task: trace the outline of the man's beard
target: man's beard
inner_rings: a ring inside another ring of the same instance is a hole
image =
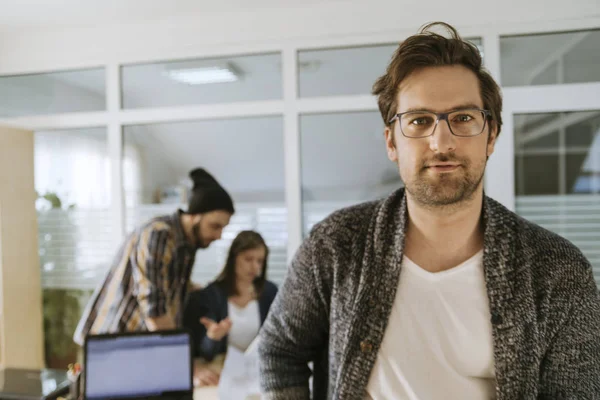
[[[201,223],[197,223],[193,225],[192,229],[193,235],[196,241],[195,245],[197,249],[202,249],[207,248],[210,244],[206,244],[201,235],[200,224]]]
[[[481,169],[472,169],[472,163],[468,160],[445,155],[438,155],[428,162],[430,164],[435,161],[442,162],[447,162],[451,161],[461,163],[457,168],[462,169],[462,174],[458,171],[438,174],[435,178],[430,176],[425,161],[414,179],[405,182],[407,192],[419,203],[424,206],[434,208],[452,206],[471,200],[481,183],[484,175],[485,167],[485,163]]]

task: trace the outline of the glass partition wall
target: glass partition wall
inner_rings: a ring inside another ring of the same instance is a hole
[[[382,74],[397,45],[409,32],[364,37],[362,41],[356,38],[273,42],[271,47],[246,45],[217,55],[190,51],[184,58],[134,62],[107,61],[105,66],[30,74],[0,74],[0,86],[6,94],[0,101],[0,116],[5,123],[30,127],[35,130],[35,163],[40,254],[45,321],[62,321],[56,325],[45,323],[47,365],[61,368],[76,357],[77,348],[70,342],[74,326],[90,293],[106,273],[118,245],[127,233],[151,217],[184,209],[190,184],[186,173],[200,165],[213,173],[233,197],[238,211],[220,241],[199,256],[192,279],[206,285],[221,269],[230,241],[242,229],[257,229],[270,245],[269,278],[280,284],[285,277],[287,264],[312,226],[337,208],[385,196],[402,185],[395,166],[386,159],[383,136],[383,124],[370,88],[376,78]],[[599,235],[600,161],[598,133],[600,105],[592,93],[600,93],[598,31],[549,32],[546,28],[518,35],[484,31],[472,38],[505,90],[506,124],[487,169],[486,191],[516,212],[576,242],[600,271]],[[562,104],[549,104],[547,99],[562,95]]]

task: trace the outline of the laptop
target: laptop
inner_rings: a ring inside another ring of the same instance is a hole
[[[125,333],[87,336],[84,347],[84,398],[91,400],[122,399],[142,399],[180,400],[193,398],[193,361],[191,337],[187,331],[159,331],[153,332]]]
[[[67,394],[71,385],[67,378],[66,371],[47,369],[36,370],[28,369],[7,368],[5,369],[0,369],[0,399],[42,400],[46,400],[55,399],[59,396]]]

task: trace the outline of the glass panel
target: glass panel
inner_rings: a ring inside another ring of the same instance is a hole
[[[299,97],[335,96],[369,94],[376,79],[383,74],[398,46],[397,44],[383,44],[378,45],[344,48],[337,48],[306,50],[298,51]],[[483,55],[481,39],[468,39],[478,47]]]
[[[398,46],[394,44],[386,45],[345,48],[310,50],[303,50],[298,53],[299,93],[299,97],[309,97],[343,95],[369,94],[376,79],[384,73],[392,55]]]
[[[600,60],[600,30],[578,32],[574,38],[576,43],[566,54],[564,58],[564,81],[569,83],[592,82],[600,81],[600,71],[598,67]]]
[[[383,197],[402,186],[397,167],[387,158],[381,117],[378,112],[354,112],[350,113],[316,114],[302,115],[300,119],[302,191],[303,201],[303,227],[305,236],[314,225],[333,211],[346,206]]]
[[[553,131],[537,139],[529,141],[523,145],[524,149],[557,149],[559,146],[559,131]]]
[[[115,249],[112,241],[113,235],[109,211],[110,197],[109,170],[106,130],[101,128],[61,131],[35,132],[35,188],[38,194],[36,205],[38,217],[39,248],[44,304],[44,318],[46,362],[49,367],[62,368],[77,357],[77,347],[72,340],[72,335],[86,302],[95,286],[99,283],[106,272]]]
[[[191,186],[188,174],[194,167],[205,167],[226,188],[234,200],[236,212],[223,234],[223,239],[214,243],[207,249],[198,252],[192,278],[199,283],[205,284],[213,280],[223,267],[230,244],[239,231],[252,228],[262,234],[270,248],[268,277],[274,282],[281,283],[286,272],[287,254],[287,211],[284,194],[283,121],[282,117],[262,117],[129,126],[124,129],[124,181],[127,210],[126,226],[128,231],[156,216],[174,213],[178,208],[187,209],[186,198]]]
[[[559,159],[558,155],[523,155],[518,157],[517,170],[523,172],[517,175],[517,195],[538,195],[555,194],[559,193]]]
[[[516,202],[517,213],[538,224],[565,237],[579,247],[592,264],[597,281],[600,287],[600,250],[598,246],[600,238],[600,137],[599,111],[543,114],[536,117],[547,122],[530,130],[515,128],[516,157],[515,161]],[[558,128],[560,141],[567,145],[544,149],[526,149],[518,141],[535,131],[538,135],[553,132]],[[525,116],[515,116],[515,121]]]
[[[600,193],[600,186],[597,177],[593,175],[600,173],[600,153],[596,154],[589,153],[573,153],[566,155],[566,185],[568,193]]]
[[[577,148],[589,148],[594,140],[598,135],[600,128],[600,112],[589,112],[587,113],[577,113],[582,116],[582,121],[566,127],[566,145],[568,149]]]
[[[600,70],[597,66],[600,62],[600,30],[584,31],[502,37],[500,41],[501,53],[501,76],[503,86],[521,86],[551,84],[592,82],[600,81]]]
[[[516,141],[517,145],[517,151],[523,150],[542,149],[558,149],[559,145],[559,132],[556,128],[557,121],[561,117],[557,114],[525,114],[515,116],[514,120],[515,128],[517,135]]]
[[[558,62],[554,62],[545,69],[535,76],[532,80],[531,85],[550,85],[558,83]]]
[[[15,117],[27,115],[35,115],[90,111],[100,111],[106,109],[106,103],[105,72],[103,68],[93,69],[37,74],[10,76],[0,77],[0,117]]]
[[[121,71],[123,90],[122,95],[124,108],[135,108],[235,102],[282,99],[281,62],[280,53],[271,54],[251,55],[218,58],[175,61],[124,66]]]

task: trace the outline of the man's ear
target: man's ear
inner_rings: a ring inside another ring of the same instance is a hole
[[[489,128],[488,138],[487,142],[486,153],[487,157],[491,156],[493,154],[498,134],[497,125],[494,121],[490,121]]]
[[[394,129],[388,125],[384,130],[385,141],[386,145],[386,151],[389,159],[394,162],[397,162],[398,156],[396,146],[396,141],[394,135]]]

